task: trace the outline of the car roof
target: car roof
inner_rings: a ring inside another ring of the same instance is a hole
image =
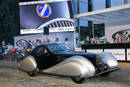
[[[44,43],[37,46],[44,46],[54,44],[58,44],[62,42],[50,42],[48,43]]]

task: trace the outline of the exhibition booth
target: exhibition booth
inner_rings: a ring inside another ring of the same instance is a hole
[[[110,44],[84,44],[82,45],[82,49],[84,49],[88,52],[109,52],[113,54],[119,61],[130,61],[130,40],[129,42],[130,34],[130,4],[126,4],[128,5],[123,5],[116,7],[109,8],[100,10],[92,11],[93,12],[88,12],[76,15],[75,16],[74,18],[76,22],[77,19],[82,20],[91,21],[93,22],[104,23],[105,27],[105,36],[103,37],[107,38],[107,42],[108,40]],[[115,45],[114,40],[119,38],[120,37],[120,33],[123,39],[122,43],[116,43]],[[75,40],[74,42],[76,48],[76,31],[74,31],[75,35]],[[92,27],[93,29],[91,30],[94,30],[94,27]],[[93,37],[94,39],[94,34]]]

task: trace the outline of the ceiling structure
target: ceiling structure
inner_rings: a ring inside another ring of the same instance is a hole
[[[108,8],[94,11],[90,12],[82,13],[74,16],[75,20],[76,19],[78,18],[78,19],[91,21],[103,23],[109,23],[121,21],[123,22],[128,21],[130,21],[130,4],[125,4],[127,5],[123,5],[116,7]]]

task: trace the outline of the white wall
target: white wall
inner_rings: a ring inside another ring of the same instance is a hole
[[[74,33],[72,32],[54,32],[56,33],[51,33],[48,35],[38,34],[30,35],[18,36],[14,37],[14,44],[16,48],[22,49],[24,47],[18,47],[16,44],[17,41],[21,39],[23,39],[27,41],[31,40],[32,42],[36,42],[37,39],[41,40],[42,44],[44,41],[47,41],[47,37],[50,41],[51,42],[55,42],[55,39],[58,38],[59,38],[59,42],[64,42],[64,39],[67,38],[68,38],[69,44],[70,47],[73,48],[75,47],[73,47],[74,45]]]

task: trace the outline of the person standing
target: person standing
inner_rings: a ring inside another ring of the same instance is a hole
[[[130,37],[128,37],[127,43],[130,43]]]
[[[68,38],[65,38],[65,44],[69,46]]]
[[[16,48],[12,47],[14,46],[10,44],[12,43],[8,43],[7,47],[9,47],[7,49],[8,53],[7,57],[9,61],[10,60],[14,61],[15,60],[17,56],[16,55],[16,50],[17,52]]]
[[[55,42],[59,42],[59,38],[57,38],[56,37]]]
[[[13,45],[10,44],[12,43],[8,43],[7,48],[7,49],[9,52],[12,48],[13,50]]]
[[[98,39],[97,41],[97,39],[99,38],[95,37],[93,40],[93,44],[97,44]]]
[[[107,38],[104,38],[103,43],[104,44],[109,44],[109,41],[108,43]]]
[[[100,41],[100,39],[98,37],[96,40],[96,44],[101,44]]]
[[[119,43],[118,39],[116,38],[115,37],[114,42],[115,44]]]
[[[41,40],[37,39],[35,40],[37,41],[33,42],[33,43],[35,47],[41,44]]]
[[[27,45],[27,49],[32,49],[33,46],[32,45],[31,40],[29,40]]]
[[[6,49],[8,48],[5,42],[6,41],[2,41],[2,49],[3,53],[6,53]]]
[[[91,43],[90,40],[89,36],[86,36],[86,39],[84,40],[84,44],[90,44]]]

